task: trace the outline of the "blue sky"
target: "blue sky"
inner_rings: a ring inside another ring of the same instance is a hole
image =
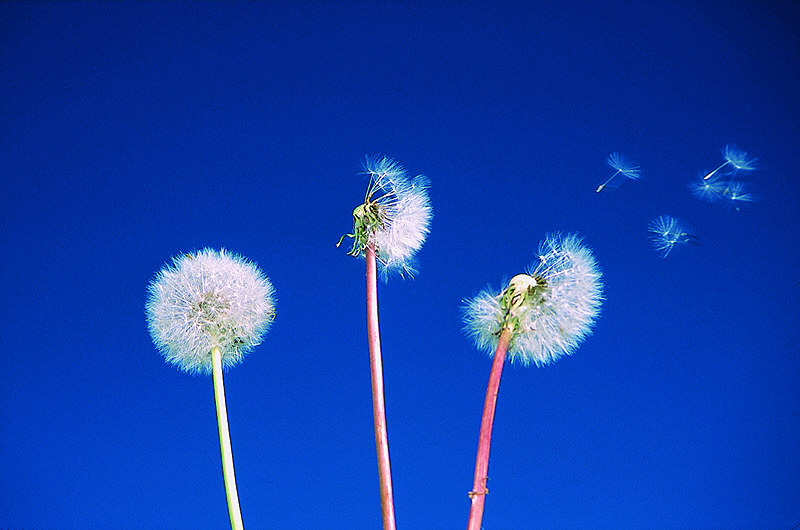
[[[414,2],[126,3],[4,3],[0,4],[0,155],[3,255],[0,371],[0,528],[224,528],[227,523],[211,378],[187,375],[164,363],[148,335],[144,314],[147,284],[172,255],[205,247],[226,248],[256,261],[277,288],[277,318],[263,344],[225,376],[229,418],[243,519],[247,528],[380,528],[380,514],[372,423],[364,296],[364,264],[333,245],[352,228],[351,211],[363,198],[366,181],[359,173],[365,155],[387,155],[430,180],[434,218],[416,278],[379,285],[389,437],[398,527],[413,529],[465,528],[482,405],[491,361],[462,333],[462,301],[525,270],[546,232],[578,232],[603,270],[606,299],[593,333],[574,354],[544,368],[507,366],[501,383],[490,464],[484,528],[792,528],[800,522],[800,415],[798,173],[800,166],[800,8],[796,3],[580,2],[554,5]],[[726,143],[758,157],[759,169],[745,176],[760,199],[739,212],[692,198],[688,181],[720,164]],[[678,247],[664,260],[647,239],[647,222],[664,213],[682,219],[701,245]],[[611,172],[604,159],[616,150],[642,166],[642,180],[594,193]]]

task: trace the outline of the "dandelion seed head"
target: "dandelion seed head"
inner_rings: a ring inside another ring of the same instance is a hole
[[[424,242],[430,229],[432,210],[427,190],[430,184],[424,175],[409,179],[402,166],[389,158],[367,158],[364,169],[369,178],[365,201],[354,210],[354,233],[348,235],[354,239],[353,246],[349,254],[355,256],[364,256],[367,246],[373,246],[383,279],[395,272],[412,277],[416,271],[414,256]]]
[[[525,364],[547,365],[564,355],[571,354],[589,334],[599,312],[602,295],[601,274],[593,255],[575,235],[550,234],[540,245],[538,259],[525,273],[513,277],[506,288],[500,294],[487,289],[465,303],[465,329],[474,339],[479,349],[494,354],[502,330],[508,328],[513,332],[508,354],[511,361]]]
[[[275,316],[274,289],[269,280],[255,264],[237,255],[207,248],[193,254],[186,254],[173,258],[173,263],[164,267],[150,284],[146,312],[149,331],[155,344],[167,361],[190,373],[211,373],[213,368],[211,352],[214,347],[220,347],[223,367],[227,368],[240,362],[246,354],[259,344]]]

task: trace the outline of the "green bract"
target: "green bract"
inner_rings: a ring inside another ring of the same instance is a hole
[[[346,234],[342,236],[337,244],[337,248],[345,237],[349,237],[353,239],[353,245],[348,255],[358,257],[363,253],[375,233],[384,227],[384,209],[378,202],[367,199],[367,201],[357,206],[353,212],[354,232],[351,234]]]
[[[539,277],[535,277],[525,274],[518,274],[511,279],[509,285],[501,295],[500,305],[505,315],[504,319],[504,323],[501,329],[508,328],[514,333],[518,332],[521,328],[520,321],[520,317],[523,311],[528,307],[533,307],[542,301],[544,292],[547,287],[545,280]]]

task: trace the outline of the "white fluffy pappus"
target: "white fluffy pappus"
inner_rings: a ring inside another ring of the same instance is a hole
[[[754,157],[748,157],[747,153],[738,149],[733,145],[729,144],[722,149],[723,157],[725,161],[715,169],[704,176],[704,181],[713,178],[724,168],[730,165],[733,169],[732,172],[743,170],[748,171],[756,169],[756,163],[757,159]]]
[[[703,174],[689,184],[691,193],[697,198],[709,202],[716,202],[723,199],[727,186],[726,182],[722,181],[717,175],[706,179]]]
[[[655,251],[665,258],[670,254],[676,244],[684,244],[691,243],[697,245],[697,237],[688,233],[681,222],[672,216],[666,215],[662,215],[650,221],[648,228]]]
[[[367,158],[364,168],[369,180],[364,202],[354,210],[354,233],[347,235],[355,240],[350,255],[364,257],[366,246],[373,246],[383,279],[387,280],[392,273],[397,272],[402,276],[413,276],[415,272],[414,257],[424,242],[430,230],[432,210],[427,190],[430,184],[427,178],[421,175],[410,179],[402,166],[389,158]]]
[[[549,234],[540,244],[537,262],[528,269],[527,275],[516,275],[509,287],[498,293],[487,289],[465,303],[465,329],[474,339],[479,349],[493,355],[500,335],[505,328],[511,326],[513,334],[508,352],[509,360],[527,365],[532,362],[538,366],[549,364],[563,355],[571,354],[588,335],[599,313],[602,296],[601,272],[592,253],[576,235]],[[511,313],[505,303],[506,295],[520,276],[524,277],[527,294],[521,304]]]
[[[616,152],[610,154],[607,160],[607,164],[617,171],[596,188],[596,192],[601,192],[607,186],[614,188],[618,188],[626,179],[636,180],[641,177],[641,169],[623,156]]]
[[[164,267],[150,284],[146,312],[149,331],[155,344],[167,361],[190,373],[211,373],[213,369],[211,352],[214,347],[220,347],[223,368],[228,368],[240,362],[245,354],[261,342],[275,315],[274,289],[270,281],[255,264],[242,257],[225,251],[207,248],[192,254],[183,254],[173,259],[173,264]]]

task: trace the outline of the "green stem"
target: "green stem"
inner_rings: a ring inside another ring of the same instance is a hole
[[[232,454],[229,430],[221,360],[221,351],[219,347],[214,347],[212,351],[213,369],[213,378],[216,409],[224,483],[231,526],[232,530],[243,530],[243,523],[239,503]]]

